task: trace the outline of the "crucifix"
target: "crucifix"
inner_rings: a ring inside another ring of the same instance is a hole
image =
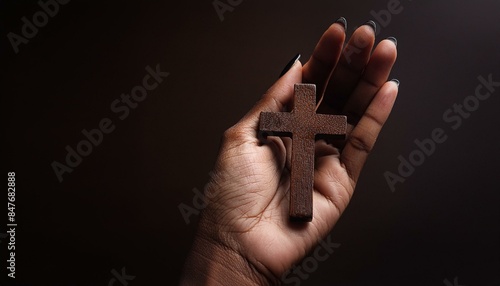
[[[316,106],[316,86],[313,84],[295,84],[294,89],[294,100],[292,112],[262,112],[260,115],[260,123],[259,130],[264,135],[272,135],[292,137],[290,195],[289,216],[292,221],[301,221],[306,222],[312,220],[312,200],[314,180],[314,170],[315,140],[328,138],[341,139],[345,138],[347,125],[347,120],[346,116],[331,115],[323,114],[317,114],[315,110]]]

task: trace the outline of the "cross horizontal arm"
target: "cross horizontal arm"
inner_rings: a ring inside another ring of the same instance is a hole
[[[260,122],[259,129],[261,132],[270,133],[277,136],[282,136],[291,137],[293,130],[292,121],[292,117],[291,113],[283,112],[274,113],[270,112],[262,112],[260,115]]]

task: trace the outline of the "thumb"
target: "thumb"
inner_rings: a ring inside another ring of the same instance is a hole
[[[262,98],[243,118],[239,123],[242,127],[257,130],[260,114],[262,112],[278,112],[283,111],[293,98],[294,88],[294,84],[302,82],[302,66],[301,62],[297,60],[293,65],[288,72],[283,75],[280,79],[271,86]]]

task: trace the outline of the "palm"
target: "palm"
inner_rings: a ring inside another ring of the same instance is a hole
[[[323,147],[332,153],[316,159],[319,168],[316,172],[314,196],[314,218],[312,222],[301,227],[289,222],[288,215],[288,207],[289,199],[288,192],[290,183],[284,142],[279,138],[270,139],[269,146],[260,146],[258,141],[249,137],[247,142],[233,149],[234,154],[246,154],[242,156],[225,157],[227,161],[221,163],[239,171],[231,174],[233,184],[242,186],[227,199],[225,208],[232,210],[218,220],[226,222],[226,226],[234,235],[238,236],[237,240],[241,242],[243,248],[254,249],[255,258],[277,273],[286,269],[295,261],[304,256],[307,252],[318,239],[326,234],[340,216],[341,212],[345,207],[353,191],[347,174],[340,163],[337,149],[322,143]],[[332,185],[324,180],[331,172],[334,176],[337,183]],[[264,243],[265,247],[257,248],[250,247],[258,243]],[[253,174],[248,176],[243,174]]]
[[[395,46],[388,41],[382,41],[372,54],[374,34],[370,27],[364,25],[356,31],[345,49],[357,48],[358,52],[348,57],[340,57],[344,41],[344,31],[340,25],[334,24],[323,36],[309,61],[302,69],[297,65],[270,89],[259,104],[236,125],[227,131],[211,184],[209,188],[213,193],[212,211],[222,232],[228,232],[241,250],[252,263],[258,263],[278,276],[304,255],[322,238],[330,231],[349,202],[362,167],[383,123],[386,119],[394,101],[396,91],[393,84],[385,85],[396,56]],[[292,143],[288,138],[269,137],[264,145],[256,136],[260,111],[280,111],[286,108],[291,99],[293,84],[298,82],[316,83],[318,91],[326,90],[319,112],[346,114],[354,126],[345,143],[331,144],[321,141],[316,142],[315,172],[313,198],[313,221],[305,224],[294,224],[288,220],[289,162],[289,150]]]

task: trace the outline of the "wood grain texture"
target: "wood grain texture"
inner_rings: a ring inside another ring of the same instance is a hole
[[[294,89],[294,102],[292,112],[261,112],[259,128],[261,134],[269,136],[284,136],[292,138],[291,157],[291,176],[289,212],[291,220],[304,222],[311,221],[313,216],[312,205],[312,197],[314,182],[314,167],[315,141],[319,136],[323,139],[330,138],[338,139],[345,138],[347,123],[346,116],[331,115],[323,114],[316,114],[315,110],[316,106],[316,86],[313,84],[295,84]]]

